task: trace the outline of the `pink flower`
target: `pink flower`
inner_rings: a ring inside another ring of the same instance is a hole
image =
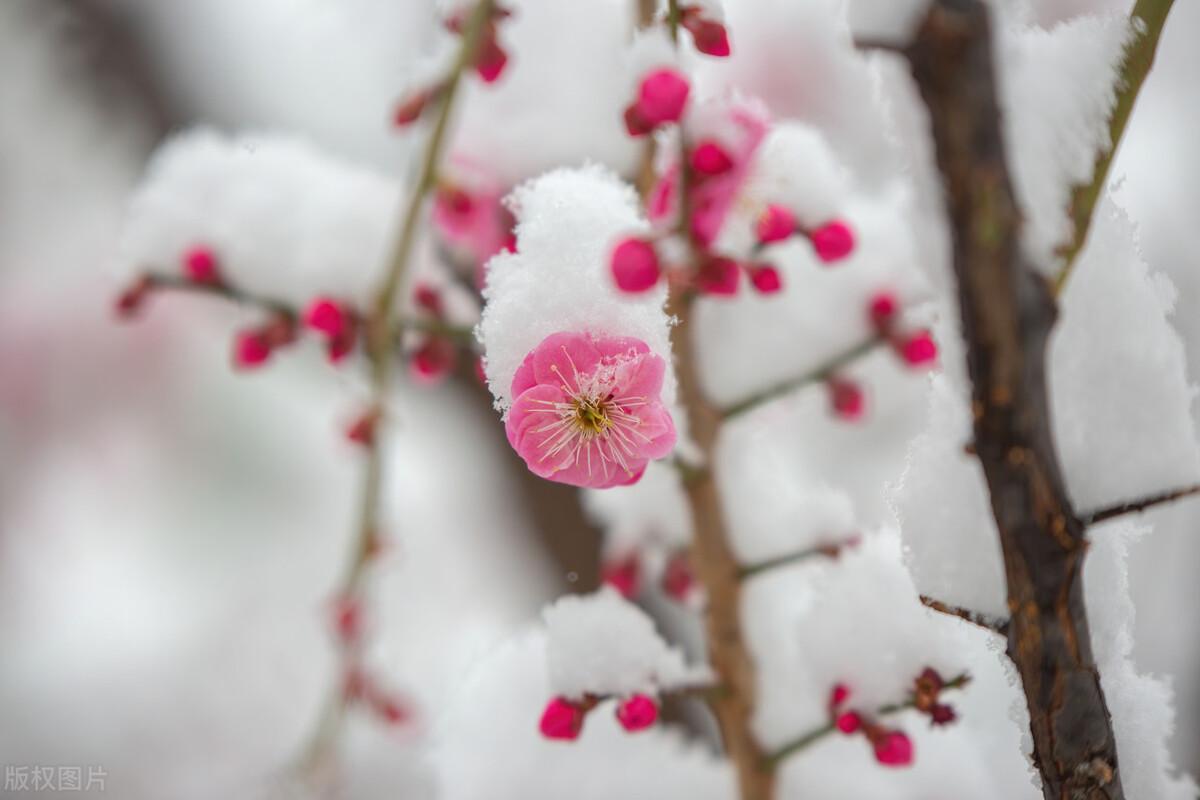
[[[456,167],[472,183],[472,187],[451,183],[443,183],[435,193],[432,218],[437,231],[445,241],[464,251],[480,266],[494,255],[503,250],[511,237],[512,216],[502,205],[503,192],[497,188],[486,175],[476,175],[480,170],[468,164],[458,163]]]
[[[506,431],[509,442],[535,474],[548,479],[581,487],[604,488],[632,483],[639,479],[649,461],[667,456],[674,447],[676,436],[673,420],[660,399],[666,364],[640,340],[622,337],[600,337],[578,332],[560,332],[547,337],[528,354],[513,377],[511,392],[515,399],[506,419]]]
[[[818,258],[825,263],[830,263],[843,259],[852,253],[855,245],[854,233],[848,225],[840,221],[833,221],[810,232],[809,236]]]
[[[796,232],[797,226],[794,214],[785,206],[770,204],[759,218],[756,227],[756,235],[760,243],[765,244],[786,240]]]
[[[750,172],[754,155],[767,131],[768,123],[763,114],[751,106],[735,105],[728,109],[727,117],[720,120],[723,124],[722,147],[733,163],[729,169],[717,175],[699,175],[690,187],[691,195],[689,204],[692,210],[689,226],[692,233],[700,244],[707,246],[714,242]]]
[[[906,766],[912,763],[914,755],[913,747],[910,739],[901,730],[884,732],[872,741],[876,759],[881,764],[887,766]]]
[[[631,237],[623,240],[614,248],[611,259],[611,268],[617,287],[623,291],[633,293],[646,291],[657,283],[660,275],[660,268],[657,255],[652,243],[641,239]]]
[[[580,704],[574,703],[562,697],[555,697],[548,703],[543,712],[539,725],[539,729],[543,736],[550,739],[567,740],[575,740],[581,732],[586,712]]]
[[[183,266],[186,277],[194,283],[211,284],[217,284],[221,282],[216,256],[210,247],[199,245],[189,248],[183,255]]]
[[[672,68],[660,68],[647,74],[640,84],[636,100],[626,109],[625,118],[628,131],[632,136],[645,135],[659,125],[676,122],[681,118],[689,96],[690,88],[687,78]]]
[[[653,725],[657,721],[659,710],[657,704],[652,698],[642,694],[635,694],[619,704],[616,710],[616,715],[619,722],[624,729],[630,732],[634,732],[646,729]]]

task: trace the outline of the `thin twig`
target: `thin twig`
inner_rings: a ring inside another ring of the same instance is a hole
[[[766,760],[772,765],[776,766],[789,757],[803,750],[837,730],[835,723],[831,721],[800,736],[777,749],[767,756]],[[889,716],[915,707],[915,699],[911,697],[905,701],[881,706],[874,711],[874,717]],[[969,674],[961,673],[942,685],[942,691],[962,688],[970,681]]]
[[[1055,294],[1061,294],[1079,255],[1087,241],[1096,206],[1105,186],[1116,152],[1124,134],[1136,100],[1148,74],[1152,68],[1161,33],[1174,0],[1138,0],[1131,14],[1131,22],[1135,28],[1136,38],[1126,49],[1116,87],[1116,101],[1109,120],[1109,143],[1097,154],[1090,182],[1076,186],[1072,193],[1069,210],[1073,225],[1072,237],[1058,251],[1064,261],[1055,280]]]
[[[1149,496],[1081,514],[1081,521],[1086,525],[1091,525],[1124,515],[1137,513],[1180,499],[1200,494],[1200,484],[1198,484]]]
[[[779,383],[722,409],[720,413],[726,419],[738,416],[754,409],[763,404],[807,386],[824,381],[845,367],[872,352],[885,341],[882,337],[875,336],[860,343],[807,373]]]
[[[830,558],[836,558],[844,548],[852,545],[857,540],[848,540],[844,542],[815,546],[744,566],[739,568],[739,577],[744,580],[772,570],[819,557]]]
[[[1007,636],[1008,624],[1007,620],[998,619],[988,615],[958,606],[947,604],[925,595],[921,595],[920,600],[927,608],[948,615],[953,616],[1000,635]]]
[[[473,61],[494,7],[494,0],[479,0],[463,28],[461,45],[455,62],[439,96],[440,109],[426,144],[416,181],[409,196],[400,231],[385,277],[376,293],[371,312],[367,319],[367,354],[371,364],[372,412],[378,419],[385,419],[395,332],[395,308],[397,296],[409,264],[426,198],[435,183],[455,98],[464,72]],[[379,534],[380,505],[383,471],[382,436],[371,436],[367,444],[367,460],[360,498],[356,536],[352,548],[350,562],[340,585],[339,596],[356,597],[361,591],[361,583]],[[335,739],[344,710],[343,688],[339,684],[327,702],[320,726],[306,757],[306,764],[314,765],[322,760]]]
[[[150,288],[187,292],[213,297],[295,320],[300,316],[299,310],[284,301],[257,293],[250,292],[224,282],[218,283],[195,282],[181,277],[146,272],[144,278]],[[414,331],[453,339],[464,345],[473,345],[475,340],[473,326],[455,325],[432,318],[406,316],[395,318],[392,326],[395,331]]]

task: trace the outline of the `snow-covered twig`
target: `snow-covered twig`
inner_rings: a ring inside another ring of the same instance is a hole
[[[1006,620],[999,619],[965,608],[948,604],[925,595],[920,595],[922,604],[934,611],[956,617],[998,634],[1007,635],[1008,624]]]
[[[1153,64],[1161,33],[1174,0],[1138,0],[1130,15],[1137,37],[1127,48],[1116,89],[1116,101],[1109,119],[1109,145],[1097,154],[1091,182],[1075,186],[1071,196],[1070,214],[1073,225],[1071,240],[1062,246],[1060,253],[1063,258],[1063,264],[1055,280],[1055,294],[1061,294],[1075,263],[1087,240],[1095,208],[1106,184],[1110,169],[1138,95]]]

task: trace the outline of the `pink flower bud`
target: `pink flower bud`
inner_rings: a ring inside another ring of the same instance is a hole
[[[419,283],[413,290],[413,299],[415,304],[436,318],[442,318],[444,314],[444,307],[441,292],[425,283]]]
[[[346,436],[349,441],[364,446],[370,446],[374,443],[375,432],[380,416],[377,409],[372,408],[361,415],[346,429]]]
[[[645,291],[656,285],[660,276],[660,265],[653,244],[645,240],[631,237],[623,240],[614,248],[611,259],[611,268],[616,285],[623,291],[633,293]]]
[[[722,296],[731,296],[737,293],[741,272],[740,268],[737,262],[731,259],[722,257],[713,257],[706,260],[701,266],[696,276],[696,286],[703,294]]]
[[[233,366],[239,370],[250,370],[261,366],[269,360],[272,350],[269,342],[260,329],[250,329],[238,332],[235,336],[232,356]]]
[[[958,718],[954,708],[946,704],[935,704],[930,711],[931,720],[933,725],[938,726],[951,724]]]
[[[653,131],[654,127],[653,123],[641,116],[636,104],[633,104],[626,108],[623,117],[628,134],[633,137],[639,137],[644,136]]]
[[[360,640],[362,633],[363,622],[362,605],[358,597],[351,596],[343,596],[334,601],[333,612],[334,630],[339,640],[345,645],[351,645]]]
[[[722,174],[731,169],[733,165],[732,159],[721,145],[711,140],[706,140],[699,143],[692,151],[690,157],[691,168],[697,173],[704,176],[710,176]]]
[[[616,710],[616,716],[620,724],[626,731],[634,732],[646,729],[653,725],[657,720],[659,711],[657,703],[651,698],[643,694],[635,694],[620,703]]]
[[[703,54],[719,57],[729,56],[731,51],[726,28],[720,23],[710,19],[704,18],[696,7],[685,8],[682,21],[682,25],[692,34],[696,49]]]
[[[855,245],[855,240],[853,232],[849,226],[840,221],[833,221],[810,232],[809,236],[817,256],[823,263],[830,263],[843,259],[852,253]]]
[[[431,101],[439,95],[441,90],[440,86],[415,91],[400,101],[393,112],[393,122],[398,127],[404,127],[417,121],[422,115]]]
[[[911,765],[914,757],[913,747],[910,739],[902,731],[887,731],[873,741],[873,745],[876,759],[880,764],[894,767]]]
[[[309,328],[320,333],[329,338],[335,338],[343,336],[348,330],[353,313],[345,306],[332,298],[323,296],[314,299],[308,306],[303,317],[305,325]]]
[[[117,315],[122,318],[131,318],[140,310],[153,287],[153,280],[148,276],[140,276],[118,296],[114,306]]]
[[[631,599],[636,596],[640,584],[641,570],[640,559],[635,551],[618,560],[605,562],[601,567],[601,583],[614,587],[624,598]]]
[[[760,265],[751,265],[747,266],[752,284],[757,291],[763,294],[772,294],[781,290],[782,282],[777,269],[768,263]]]
[[[494,25],[489,28],[480,44],[475,63],[475,71],[485,83],[493,83],[500,77],[508,61],[507,53],[497,42]]]
[[[212,250],[206,246],[199,245],[188,249],[183,256],[183,267],[185,275],[191,282],[203,284],[217,284],[221,282],[216,256]]]
[[[898,302],[893,292],[883,291],[874,295],[869,302],[868,310],[870,319],[875,329],[880,332],[884,332],[894,323],[898,310]]]
[[[937,356],[937,347],[929,332],[924,330],[916,333],[899,343],[899,352],[905,362],[912,366],[920,366],[928,364],[936,360]]]
[[[832,689],[830,693],[829,704],[831,711],[843,705],[849,698],[851,693],[849,688],[844,684],[838,683]]]
[[[661,578],[661,585],[665,594],[672,599],[681,603],[690,603],[696,589],[696,579],[691,567],[686,551],[679,551],[669,558]]]
[[[542,735],[548,739],[567,740],[575,740],[581,732],[584,720],[585,712],[581,706],[562,697],[556,697],[548,703],[543,712],[539,725],[539,729]]]
[[[849,421],[859,420],[865,412],[865,396],[860,386],[855,382],[842,378],[831,378],[827,383],[830,395],[830,400],[833,411],[839,418]]]
[[[797,225],[795,217],[789,209],[781,205],[773,204],[768,206],[758,220],[756,227],[756,235],[760,243],[765,244],[781,241],[790,237],[797,231]]]
[[[444,337],[431,335],[413,354],[411,364],[411,374],[420,382],[427,384],[437,383],[444,379],[455,367],[457,352],[452,342]]]
[[[642,80],[634,106],[637,116],[653,127],[667,123],[677,122],[682,116],[689,94],[690,88],[687,79],[679,72],[670,68],[661,68],[651,72]]]
[[[842,733],[848,735],[855,733],[862,727],[862,720],[860,716],[857,712],[850,711],[839,714],[835,720],[835,727]]]

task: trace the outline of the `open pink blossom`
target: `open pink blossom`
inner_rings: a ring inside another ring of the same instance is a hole
[[[603,337],[577,332],[560,332],[546,338],[528,354],[513,378],[511,390],[515,399],[506,419],[506,432],[510,443],[536,475],[555,481],[588,488],[605,488],[637,482],[650,460],[664,457],[672,451],[676,438],[673,420],[660,399],[666,363],[637,338]]]

